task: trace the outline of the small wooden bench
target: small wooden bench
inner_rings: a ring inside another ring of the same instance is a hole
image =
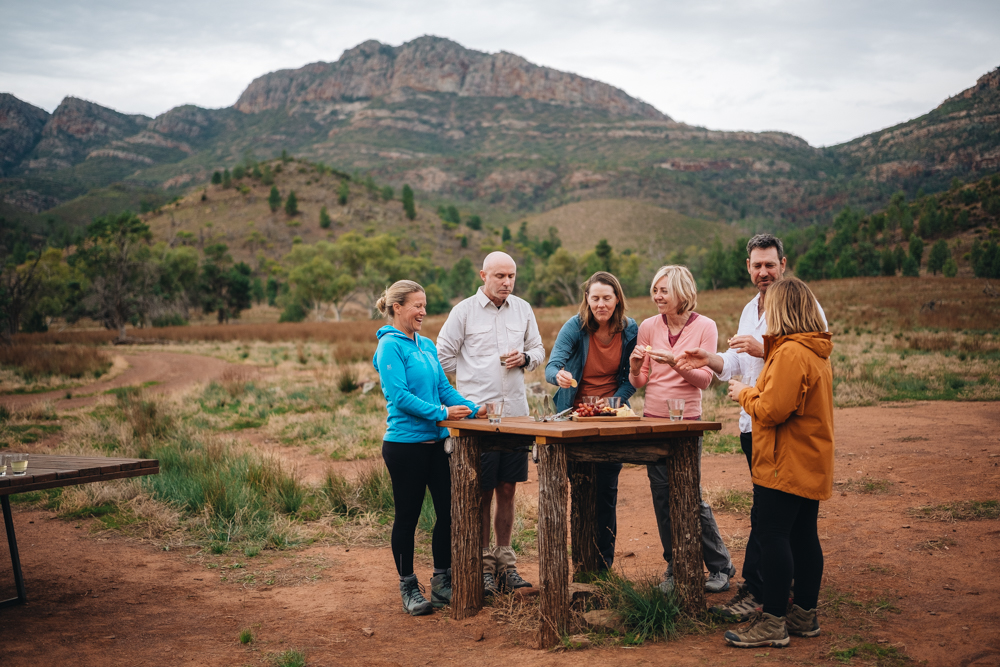
[[[17,593],[16,597],[0,602],[0,608],[23,604],[27,600],[10,506],[9,496],[19,493],[148,475],[159,474],[158,460],[148,459],[114,458],[76,456],[42,455],[32,454],[29,458],[27,473],[22,476],[13,476],[9,468],[6,476],[0,478],[0,498]]]

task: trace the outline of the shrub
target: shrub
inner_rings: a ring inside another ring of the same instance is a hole
[[[222,173],[216,170],[211,177],[211,184],[218,185],[222,183]]]
[[[387,185],[383,187],[381,191],[381,195],[383,200],[388,201],[393,200],[394,192],[392,187]]]
[[[349,187],[347,180],[341,180],[341,181],[338,187],[338,203],[342,206],[347,204],[350,192]]]
[[[109,370],[112,362],[109,353],[96,347],[75,345],[60,347],[16,344],[12,345],[0,345],[0,366],[11,368],[27,380],[54,375],[72,378],[78,378],[88,375],[100,376]]]
[[[324,229],[328,229],[331,225],[332,221],[330,217],[326,206],[325,205],[320,209],[319,219],[319,223],[320,227]]]
[[[290,322],[301,322],[305,320],[307,316],[307,312],[299,302],[292,302],[286,306],[279,319],[279,323]]]
[[[350,366],[341,368],[338,378],[338,388],[341,393],[349,393],[354,391],[359,388],[357,373]]]
[[[281,197],[277,187],[273,185],[272,186],[269,194],[268,201],[269,206],[272,213],[276,212],[281,206]]]
[[[648,640],[668,639],[675,634],[676,620],[680,610],[673,594],[666,596],[659,590],[659,580],[648,577],[634,583],[611,570],[605,578],[595,582],[605,603],[605,608],[612,610],[617,614],[626,629],[628,643],[638,644]]]
[[[402,202],[405,214],[408,219],[413,220],[416,216],[416,212],[414,200],[414,194],[412,189],[408,184],[404,184],[402,191]]]
[[[466,221],[466,226],[473,230],[477,230],[477,231],[482,229],[482,221],[479,215],[471,215]],[[504,228],[507,232],[507,239],[503,240],[509,240],[510,236],[509,228]]]
[[[189,324],[188,320],[178,313],[170,313],[152,318],[151,322],[153,327],[161,328],[171,326],[185,326]]]
[[[288,216],[294,216],[298,214],[297,198],[294,190],[290,191],[285,203],[285,211]]]

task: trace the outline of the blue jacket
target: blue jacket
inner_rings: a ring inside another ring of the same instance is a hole
[[[415,333],[413,340],[392,326],[383,326],[376,334],[379,341],[372,363],[379,374],[382,390],[387,402],[388,416],[385,440],[406,443],[443,439],[449,435],[447,429],[436,426],[436,422],[447,418],[447,406],[466,405],[473,411],[471,417],[476,416],[477,406],[463,398],[449,383],[439,361],[434,342]]]
[[[550,384],[556,384],[556,374],[564,368],[579,381],[582,377],[589,349],[589,334],[582,329],[580,315],[574,315],[560,330],[546,366],[545,377]],[[633,318],[627,318],[626,327],[621,333],[623,337],[622,354],[618,377],[618,389],[614,395],[622,398],[626,404],[636,390],[629,381],[629,358],[635,347],[638,333],[638,326]],[[554,395],[555,408],[560,412],[572,406],[579,388],[559,388]]]

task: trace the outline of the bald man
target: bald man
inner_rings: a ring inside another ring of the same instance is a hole
[[[517,264],[504,252],[492,252],[485,258],[480,276],[484,283],[475,294],[453,308],[438,337],[437,346],[439,359],[445,371],[456,374],[457,389],[464,397],[478,405],[503,399],[505,417],[525,416],[529,414],[523,373],[544,363],[545,352],[535,318],[529,304],[513,294]],[[532,585],[518,575],[515,554],[511,547],[516,484],[527,480],[528,452],[489,452],[483,454],[481,463],[483,572],[484,590],[487,595]],[[494,524],[496,547],[490,550],[492,497],[498,499]]]

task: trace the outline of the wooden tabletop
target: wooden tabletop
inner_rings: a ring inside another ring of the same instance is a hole
[[[44,489],[155,474],[159,472],[158,460],[148,459],[114,458],[75,456],[42,455],[30,454],[27,471],[24,476],[13,476],[8,464],[6,476],[0,478],[0,496]]]
[[[672,421],[665,419],[643,417],[638,421],[616,422],[579,422],[569,421],[547,422],[535,422],[531,417],[506,417],[498,424],[491,424],[485,419],[471,419],[438,421],[439,426],[448,428],[452,436],[458,437],[464,434],[481,433],[499,433],[503,434],[533,436],[546,439],[563,440],[594,437],[651,436],[657,434],[669,435],[697,431],[701,432],[721,429],[721,423],[704,421]]]

